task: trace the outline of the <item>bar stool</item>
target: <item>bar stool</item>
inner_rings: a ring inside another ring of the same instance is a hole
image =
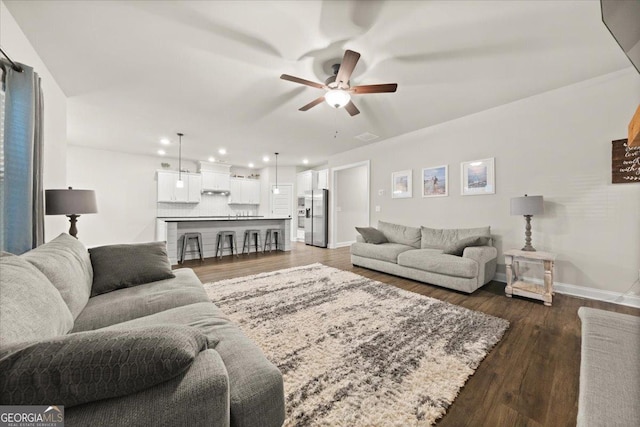
[[[215,256],[218,256],[218,250],[220,253],[220,258],[222,258],[225,247],[224,243],[227,237],[229,238],[229,246],[227,246],[231,251],[231,255],[234,255],[234,247],[235,249],[235,255],[238,256],[237,248],[236,231],[219,231],[217,234],[216,251]]]
[[[265,237],[263,252],[266,252],[267,245],[269,245],[269,248],[270,252],[271,252],[274,241],[275,241],[275,247],[277,251],[279,249],[278,244],[278,239],[282,232],[281,229],[267,229]]]
[[[247,247],[247,254],[250,254],[251,242],[252,237],[254,240],[255,253],[259,253],[260,239],[260,230],[255,230],[249,229],[244,231],[242,254],[246,253],[245,252],[245,247]]]
[[[198,253],[201,261],[204,259],[203,255],[202,234],[198,232],[193,232],[191,233],[184,233],[182,237],[183,239],[182,250],[180,260],[180,264],[184,263],[186,253]],[[195,239],[197,244],[197,251],[195,250],[187,252],[188,244],[190,239]]]

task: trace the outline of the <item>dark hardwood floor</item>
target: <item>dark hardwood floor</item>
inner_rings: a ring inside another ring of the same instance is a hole
[[[345,270],[404,289],[509,320],[511,324],[503,338],[482,362],[475,373],[468,381],[438,426],[572,426],[576,424],[580,359],[581,326],[577,313],[578,307],[585,306],[632,314],[640,316],[640,309],[555,294],[552,307],[545,307],[541,302],[515,297],[511,299],[504,296],[504,283],[492,282],[469,295],[354,266],[350,262],[349,247],[331,250],[312,247],[295,243],[292,251],[226,257],[222,260],[188,261],[183,266],[193,268],[203,283],[319,262],[326,265]]]

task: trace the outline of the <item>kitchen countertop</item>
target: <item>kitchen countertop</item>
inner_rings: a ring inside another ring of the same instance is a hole
[[[237,216],[239,217],[231,216],[210,216],[208,217],[157,217],[157,219],[167,222],[178,222],[201,221],[233,221],[264,220],[291,220],[291,217],[274,217],[252,216]]]

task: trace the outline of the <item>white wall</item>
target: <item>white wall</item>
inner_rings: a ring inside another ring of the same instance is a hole
[[[67,150],[67,183],[75,188],[96,190],[98,214],[80,216],[78,223],[78,237],[86,246],[93,246],[118,243],[146,242],[155,240],[155,230],[157,206],[157,191],[156,170],[161,169],[161,163],[166,162],[177,166],[177,159],[169,159],[162,157],[144,156],[68,145]],[[196,168],[195,163],[183,160],[183,168],[195,172]]]
[[[366,227],[369,225],[368,186],[368,165],[361,165],[350,168],[339,170],[335,172],[334,198],[335,204],[335,222],[334,226],[336,231],[336,245],[355,242],[357,233],[354,227]]]
[[[66,97],[35,50],[32,46],[3,2],[0,2],[0,43],[2,47],[13,60],[33,67],[41,78],[44,102],[44,131],[43,136],[44,142],[43,181],[45,189],[60,188],[66,188],[66,151],[67,125],[66,121],[67,101]],[[45,240],[50,240],[62,232],[67,232],[69,227],[67,218],[63,216],[46,216],[45,221]]]
[[[328,161],[332,167],[364,160],[371,160],[371,225],[382,220],[417,226],[449,228],[490,225],[500,252],[498,263],[504,264],[503,250],[522,247],[524,242],[524,218],[509,215],[509,198],[526,194],[544,196],[546,213],[533,217],[533,245],[539,250],[557,252],[556,280],[563,283],[618,292],[626,292],[637,279],[640,266],[640,184],[611,184],[611,140],[626,138],[627,126],[640,100],[640,75],[632,68],[624,70],[552,91],[449,122],[383,141],[334,156]],[[488,157],[496,158],[496,195],[460,196],[460,162]],[[421,168],[449,164],[449,197],[421,198],[420,185]],[[390,178],[392,171],[413,169],[413,199],[390,199]],[[381,212],[375,213],[375,205],[381,206]],[[384,190],[384,196],[378,196],[378,190]]]

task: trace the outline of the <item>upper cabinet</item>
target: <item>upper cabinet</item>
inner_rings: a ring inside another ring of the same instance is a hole
[[[229,173],[216,172],[204,170],[201,170],[202,180],[202,192],[212,191],[215,192],[226,192],[231,190],[230,185],[230,180]]]
[[[175,203],[198,203],[201,199],[201,178],[200,174],[186,173],[182,172],[182,179],[185,185],[178,189],[177,184],[179,173],[175,171],[167,171],[163,170],[157,172],[157,190],[158,202]]]
[[[317,188],[318,180],[318,172],[316,171],[309,170],[297,174],[297,196],[302,197],[305,195],[305,192],[310,191]]]
[[[243,204],[260,205],[260,181],[256,179],[230,178],[230,193],[228,203],[231,204]]]
[[[328,183],[329,171],[328,169],[325,169],[318,171],[317,185],[317,189],[329,189]]]

